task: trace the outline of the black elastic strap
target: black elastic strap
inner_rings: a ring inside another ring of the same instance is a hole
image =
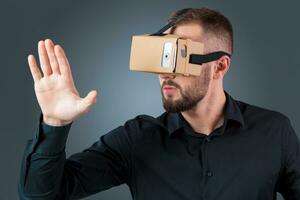
[[[214,52],[203,55],[197,54],[190,54],[189,63],[193,64],[197,64],[202,65],[200,64],[206,63],[217,60],[223,56],[226,55],[230,57],[232,56],[228,53],[221,51],[216,51],[218,52]]]
[[[221,51],[217,51],[219,52],[215,52],[203,55],[195,54],[191,54],[190,56],[189,63],[193,64],[197,64],[201,65],[201,64],[217,60],[223,56],[226,55],[230,57],[232,56],[228,53]],[[163,36],[167,34],[164,34],[165,31],[174,26],[183,18],[183,14],[187,13],[188,11],[192,9],[193,8],[184,8],[186,9],[182,9],[180,13],[177,13],[178,16],[176,20],[171,21],[158,31],[152,34],[149,35],[152,36]]]
[[[184,8],[186,9],[181,9],[183,10],[179,13],[178,14],[179,18],[178,16],[177,20],[173,21],[175,20],[171,21],[158,31],[152,34],[149,35],[151,36],[162,36],[167,34],[164,34],[165,31],[174,26],[178,23],[176,22],[179,22],[183,17],[182,15],[192,9],[193,8]]]
[[[169,29],[169,28],[174,26],[176,24],[173,22],[171,22],[169,23],[162,28],[158,31],[157,32],[150,35],[151,36],[161,36],[165,35],[164,32]]]

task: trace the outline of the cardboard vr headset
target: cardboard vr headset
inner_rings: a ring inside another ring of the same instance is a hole
[[[157,32],[153,34],[149,35],[137,35],[132,37],[131,51],[130,56],[130,70],[137,71],[154,73],[158,73],[181,74],[187,76],[192,75],[199,76],[201,72],[201,64],[217,60],[223,56],[226,55],[230,57],[231,55],[227,53],[222,51],[214,52],[207,54],[203,54],[204,47],[203,43],[198,42],[188,39],[183,38],[179,36],[171,34],[164,34],[164,30],[165,31],[176,24],[176,22],[171,22]]]

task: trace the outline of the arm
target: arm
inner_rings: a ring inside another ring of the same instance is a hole
[[[35,138],[29,141],[24,154],[23,158],[19,188],[19,192],[21,199],[52,199],[61,194],[61,189],[64,185],[60,186],[65,179],[74,179],[65,184],[73,184],[78,176],[74,162],[70,161],[66,161],[64,149],[68,134],[71,124],[75,119],[89,111],[92,105],[96,104],[96,99],[97,91],[90,91],[85,98],[81,98],[75,86],[72,75],[71,67],[63,49],[60,45],[56,45],[49,39],[38,42],[38,50],[40,65],[39,67],[35,58],[33,55],[28,56],[28,63],[34,82],[34,88],[37,99],[42,112],[39,123],[39,129]],[[79,190],[84,189],[84,186],[76,190],[69,186],[70,190],[70,195],[73,190],[80,194]],[[73,175],[64,175],[70,173]],[[64,193],[68,194],[68,191]]]
[[[20,199],[41,199],[45,200],[62,199],[75,199],[82,198],[117,185],[130,182],[131,154],[132,139],[131,135],[134,130],[134,120],[129,120],[124,125],[117,128],[104,135],[89,148],[79,153],[73,155],[66,159],[64,150],[67,137],[71,124],[59,127],[48,126],[40,121],[39,132],[38,137],[30,142],[25,152],[21,170],[21,176],[19,184],[19,193]]]
[[[283,130],[283,165],[279,179],[277,183],[277,191],[281,193],[285,200],[300,200],[300,146],[299,139],[292,126],[289,120],[287,118],[287,123],[284,123],[285,126]]]

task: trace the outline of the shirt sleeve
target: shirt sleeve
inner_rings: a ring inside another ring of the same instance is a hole
[[[283,152],[283,165],[279,179],[277,183],[277,191],[282,194],[283,198],[287,200],[300,200],[300,148],[299,139],[292,126],[289,119],[287,119],[287,123],[284,123],[285,125],[283,133],[283,148],[282,146]]]
[[[106,134],[101,136],[99,140],[90,147],[78,153],[72,155],[66,159],[65,150],[65,146],[68,134],[71,124],[64,126],[57,127],[48,125],[43,123],[41,114],[39,122],[39,129],[35,138],[29,141],[24,152],[22,163],[18,190],[20,199],[41,199],[45,200],[62,199],[79,199],[120,184],[125,183],[129,183],[131,160],[132,136],[134,129],[134,125],[133,120],[129,120],[123,125],[118,127]]]

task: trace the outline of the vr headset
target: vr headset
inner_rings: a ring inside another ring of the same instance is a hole
[[[195,76],[199,76],[201,72],[200,66],[205,63],[217,60],[225,55],[231,57],[231,54],[221,51],[214,52],[207,54],[203,54],[204,44],[190,39],[185,39],[179,36],[172,34],[165,34],[164,32],[178,23],[183,17],[180,17],[175,21],[170,22],[156,33],[148,35],[137,35],[132,37],[131,51],[130,56],[130,70],[160,74],[162,73],[175,74],[181,74],[187,76],[191,75]],[[190,9],[185,9],[184,13],[188,11]]]

